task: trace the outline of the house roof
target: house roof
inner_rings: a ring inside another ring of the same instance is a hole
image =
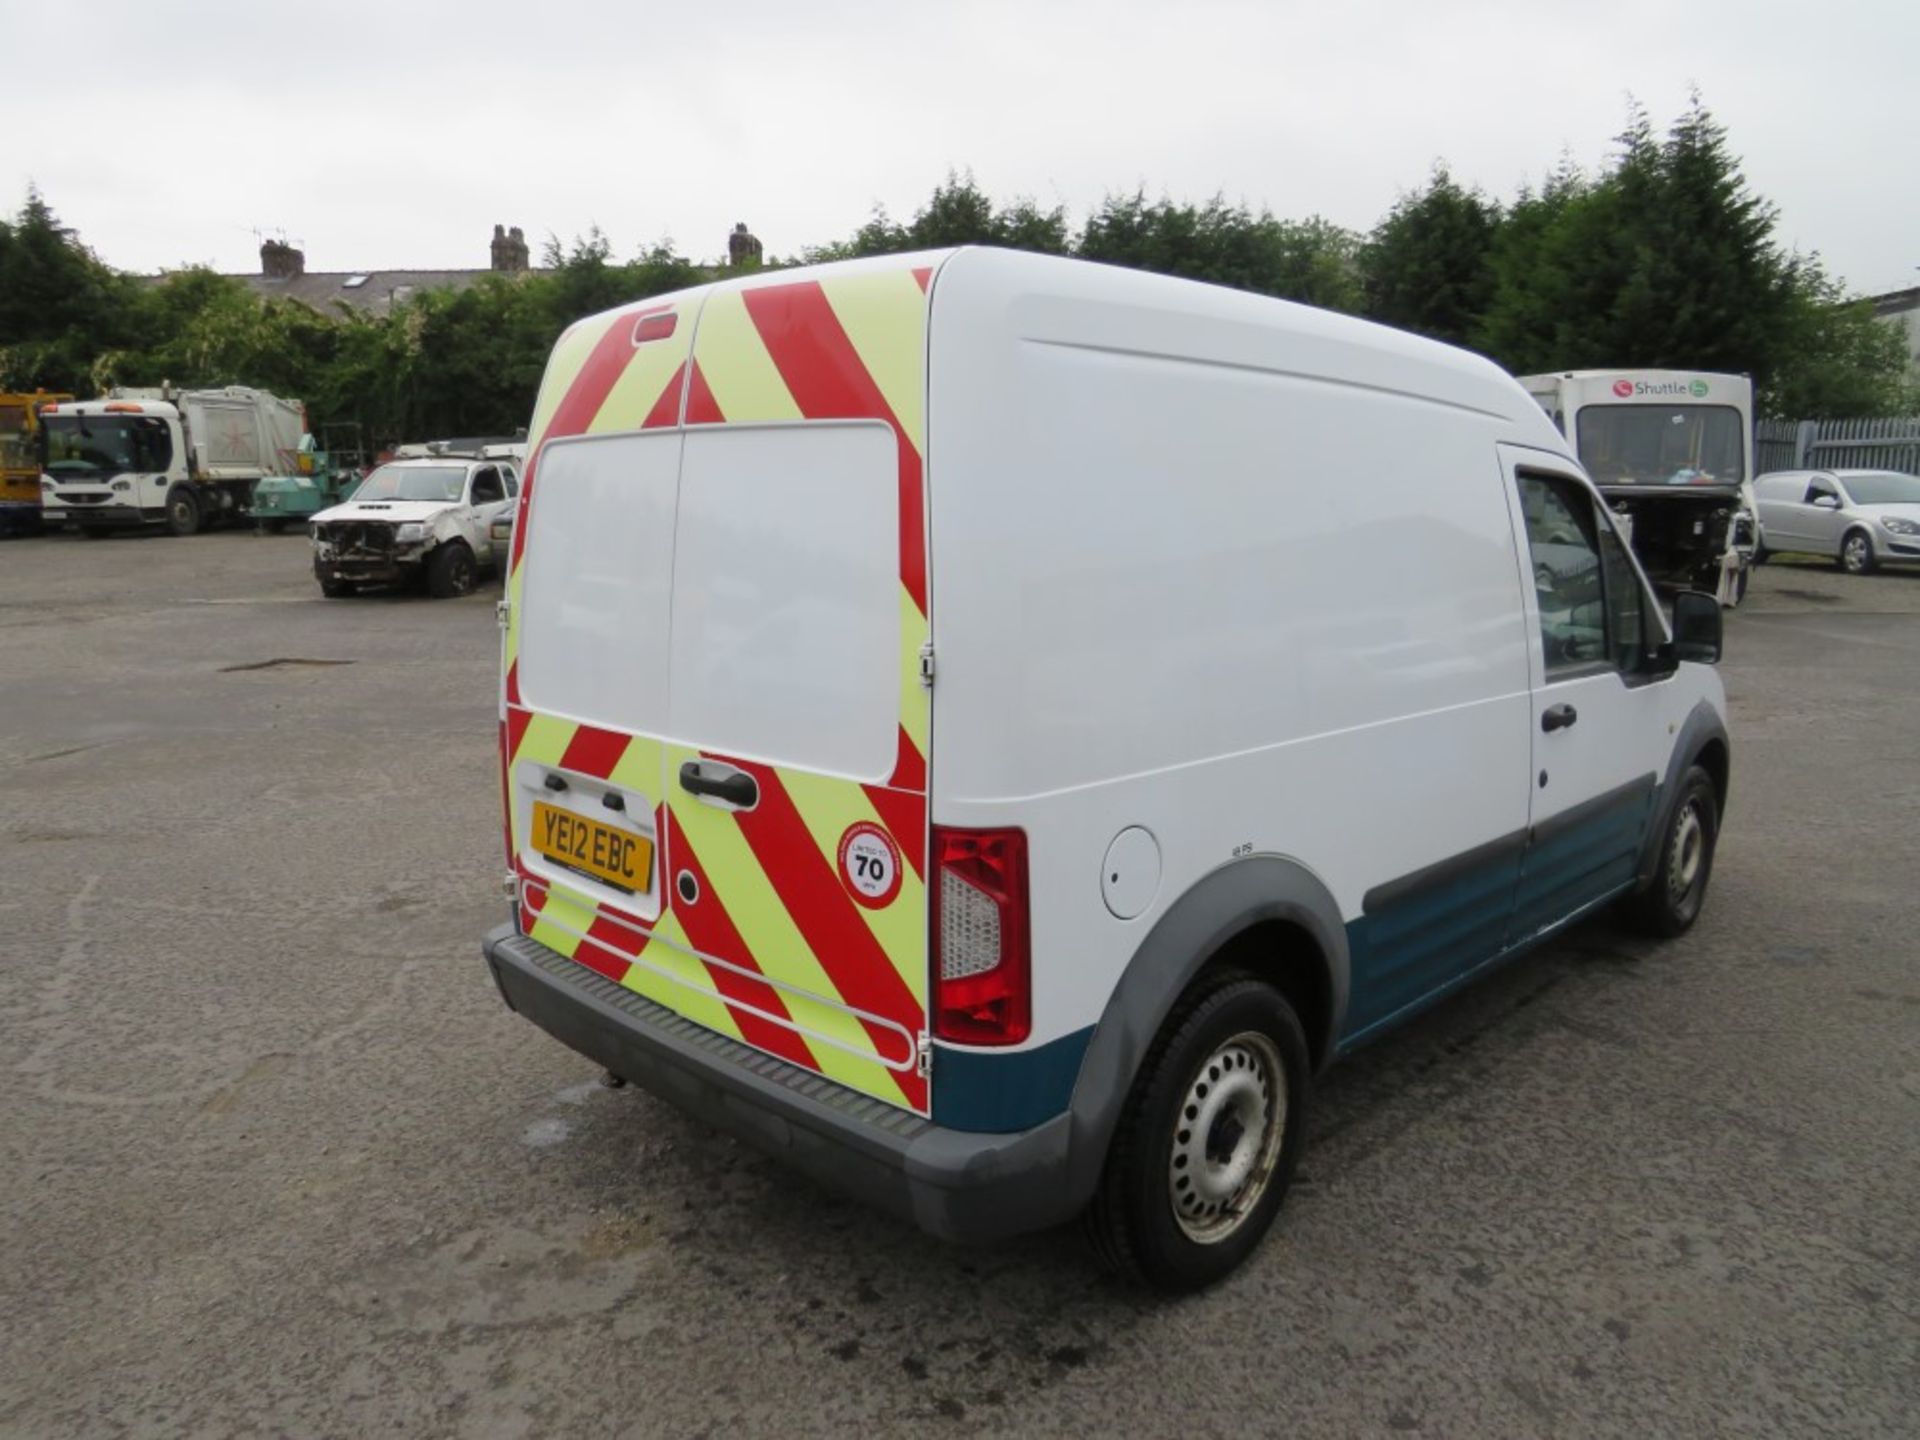
[[[1920,286],[1867,297],[1874,308],[1876,314],[1883,317],[1920,309]]]
[[[339,306],[374,315],[386,315],[396,302],[418,292],[435,289],[464,290],[486,275],[504,273],[481,267],[477,269],[387,270],[336,272],[309,272],[285,278],[253,273],[233,275],[260,296],[293,299],[329,314]]]

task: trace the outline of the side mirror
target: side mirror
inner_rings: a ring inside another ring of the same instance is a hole
[[[1721,658],[1723,645],[1723,619],[1720,605],[1714,597],[1704,592],[1688,590],[1678,592],[1673,599],[1673,655],[1679,660],[1713,664]]]
[[[1840,508],[1840,503],[1836,496],[1826,494],[1816,495],[1811,503],[1814,507],[1829,510],[1836,510]]]

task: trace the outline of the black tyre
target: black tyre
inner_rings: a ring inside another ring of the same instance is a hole
[[[263,535],[271,534],[275,536],[284,532],[287,522],[285,518],[273,518],[256,520],[256,532]]]
[[[1756,566],[1765,564],[1772,554],[1766,546],[1763,538],[1756,543],[1751,563]]]
[[[201,525],[201,514],[199,505],[192,492],[183,486],[177,486],[169,492],[166,501],[165,521],[168,532],[175,536],[190,536],[196,533]]]
[[[1696,764],[1683,776],[1679,796],[1668,819],[1655,875],[1647,888],[1630,896],[1625,906],[1625,917],[1640,931],[1659,938],[1674,938],[1691,928],[1700,913],[1711,874],[1719,822],[1718,794],[1708,772]]]
[[[1847,573],[1864,576],[1872,573],[1877,566],[1872,539],[1865,529],[1856,528],[1848,531],[1843,538],[1838,556],[1838,566]]]
[[[1258,1246],[1283,1201],[1304,1141],[1312,1069],[1304,1032],[1289,1003],[1273,987],[1238,972],[1221,972],[1198,983],[1168,1017],[1135,1078],[1085,1222],[1096,1251],[1109,1266],[1171,1293],[1196,1290],[1227,1276]]]
[[[470,548],[463,541],[451,541],[438,547],[428,556],[425,569],[428,591],[433,598],[452,598],[468,594],[474,587],[477,575],[476,561]]]
[[[1733,590],[1732,604],[1736,607],[1745,601],[1750,582],[1751,566],[1743,568],[1737,572]]]

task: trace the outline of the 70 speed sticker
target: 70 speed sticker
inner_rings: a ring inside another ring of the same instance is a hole
[[[855,901],[869,908],[878,909],[889,905],[899,893],[902,879],[902,861],[899,849],[891,835],[878,825],[859,821],[844,832],[838,847],[838,862],[843,881]]]

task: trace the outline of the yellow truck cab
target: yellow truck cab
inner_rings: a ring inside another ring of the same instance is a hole
[[[41,392],[0,394],[0,534],[37,533],[42,527],[41,491],[42,479],[37,444],[41,407],[72,401],[72,395]]]

